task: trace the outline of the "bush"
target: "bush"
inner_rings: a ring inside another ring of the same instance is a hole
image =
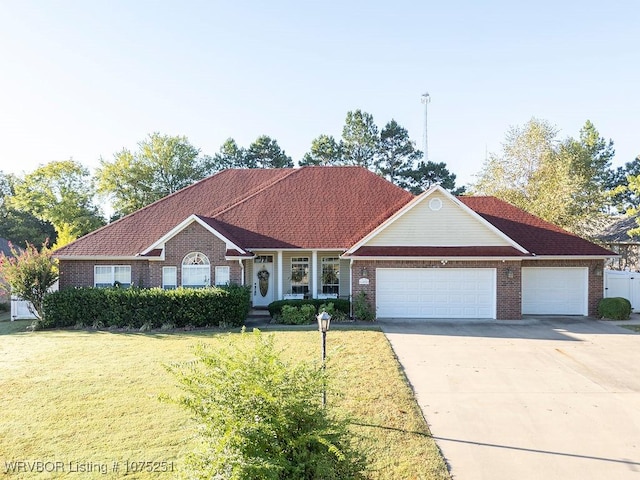
[[[291,325],[298,325],[309,324],[315,321],[316,310],[314,306],[310,304],[303,304],[299,306],[285,305],[282,308],[281,313],[278,317],[281,323]]]
[[[603,298],[598,305],[598,315],[602,318],[616,320],[626,320],[630,318],[631,311],[632,309],[630,301],[621,297],[613,297],[609,298]]]
[[[0,312],[6,312],[10,311],[10,306],[9,302],[0,302]]]
[[[371,321],[375,320],[376,316],[373,308],[368,300],[366,292],[360,291],[356,297],[354,301],[354,316],[356,320],[367,321]]]
[[[302,305],[313,305],[315,309],[316,314],[321,311],[320,307],[328,302],[333,303],[335,310],[343,313],[347,318],[350,314],[350,301],[345,299],[305,299],[301,300],[280,300],[272,302],[267,307],[272,318],[274,318],[281,315],[282,307],[288,305],[298,307]]]
[[[251,334],[229,335],[224,338],[221,345],[199,345],[196,349],[196,360],[183,364],[168,366],[168,370],[175,375],[185,393],[174,401],[191,413],[198,426],[200,448],[187,457],[188,478],[201,479],[223,478],[230,479],[342,479],[357,478],[364,465],[361,456],[352,449],[346,421],[333,418],[321,404],[322,392],[326,382],[326,373],[320,366],[301,362],[294,365],[283,362],[274,347],[273,336],[263,336],[257,329]]]
[[[331,317],[332,321],[338,321],[336,322],[344,321],[348,319],[348,315],[341,311],[336,309],[333,302],[329,302],[321,304],[318,308],[318,313],[324,311],[328,313]]]
[[[66,289],[52,293],[44,298],[45,320],[40,327],[47,328],[55,328],[75,326],[100,326],[104,328],[157,329],[170,324],[178,328],[189,326],[195,327],[218,326],[224,327],[242,325],[248,313],[250,305],[250,293],[247,287],[233,286],[214,288],[165,290],[158,288],[147,289],[133,288],[82,288]]]

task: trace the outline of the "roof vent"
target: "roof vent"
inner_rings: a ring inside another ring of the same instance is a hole
[[[429,201],[429,208],[433,211],[437,211],[441,209],[442,207],[442,203],[441,199],[437,198],[434,198]]]

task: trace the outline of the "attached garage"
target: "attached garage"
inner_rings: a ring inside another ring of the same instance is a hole
[[[522,314],[588,315],[588,268],[584,267],[522,267]]]
[[[376,268],[376,306],[378,318],[496,318],[496,270],[492,268]]]

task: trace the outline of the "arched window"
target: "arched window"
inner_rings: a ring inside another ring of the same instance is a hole
[[[199,252],[192,252],[185,256],[182,263],[182,286],[194,288],[210,286],[210,280],[211,276],[210,271],[210,262],[206,255]]]

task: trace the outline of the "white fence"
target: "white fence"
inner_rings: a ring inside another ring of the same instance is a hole
[[[31,312],[30,307],[30,302],[25,301],[18,297],[11,295],[11,320],[36,319],[35,315]],[[54,285],[49,289],[50,292],[57,291],[60,285],[57,280]]]
[[[25,301],[17,297],[13,296],[11,298],[11,320],[35,319],[36,318],[31,312],[29,308],[30,306],[30,302]]]
[[[640,312],[640,272],[632,272],[609,270],[605,270],[604,281],[604,286],[605,290],[604,297],[622,297],[628,299],[631,303],[633,312]]]

